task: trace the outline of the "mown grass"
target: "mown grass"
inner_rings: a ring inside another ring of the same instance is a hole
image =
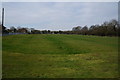
[[[2,47],[3,45],[3,54],[2,52],[3,58],[3,78],[114,78],[118,77],[118,38],[116,37],[103,37],[93,36],[73,35],[64,35],[56,34],[58,35],[45,34],[41,35],[39,34],[31,35],[33,34],[29,35],[18,35],[4,36],[2,40],[3,40]]]

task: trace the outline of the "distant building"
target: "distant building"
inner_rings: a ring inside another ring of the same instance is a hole
[[[17,30],[19,31],[17,32],[22,33],[27,33],[28,32],[26,28],[22,28]]]

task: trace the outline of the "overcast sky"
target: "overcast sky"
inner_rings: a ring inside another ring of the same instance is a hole
[[[33,28],[41,30],[71,30],[73,27],[78,26],[83,26],[87,25],[88,27],[94,24],[100,24],[104,22],[104,21],[108,21],[112,19],[117,19],[118,17],[118,3],[116,2],[5,2],[1,5],[5,8],[5,25],[8,29],[11,26],[19,27],[18,26],[24,27]]]

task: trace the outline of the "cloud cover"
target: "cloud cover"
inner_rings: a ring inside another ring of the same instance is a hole
[[[116,2],[5,2],[1,5],[5,8],[5,24],[7,27],[14,26],[19,27],[17,26],[28,27],[33,27],[36,29],[45,30],[43,29],[56,30],[71,30],[73,26],[74,27],[80,25],[78,26],[83,26],[87,25],[89,26],[95,24],[100,24],[111,19],[117,19],[118,15],[118,3]]]
[[[120,0],[29,0],[29,2],[118,2]],[[28,0],[1,0],[4,2],[28,2]]]

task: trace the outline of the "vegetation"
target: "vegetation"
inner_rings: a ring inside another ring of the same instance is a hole
[[[3,78],[114,78],[118,77],[118,38],[116,37],[109,37],[103,36],[105,37],[82,35],[74,35],[56,34],[52,35],[52,34],[26,34],[22,35],[17,35],[3,36],[2,40],[3,52],[2,51],[3,59]]]
[[[106,36],[120,36],[120,32],[118,31],[120,31],[120,27],[117,20],[113,19],[114,20],[110,20],[108,23],[107,21],[100,25],[92,25],[89,29],[87,26],[81,27],[82,26],[73,27],[73,29],[69,31],[60,31],[62,30],[57,31],[43,30],[44,31],[36,30],[33,28],[28,29],[30,28],[24,28],[18,27],[17,29],[13,26],[9,29],[7,29],[7,28],[3,26],[3,33],[19,33],[20,35],[20,33],[35,34],[76,34],[87,35],[91,35]]]
[[[100,25],[93,25],[88,29],[87,25],[86,27],[85,25],[83,28],[79,26],[73,28],[73,31],[75,31],[77,35],[78,34],[88,35],[92,35],[105,36],[120,36],[119,29],[120,31],[120,27],[117,21],[113,19],[114,20],[112,20],[108,22],[107,21]]]

